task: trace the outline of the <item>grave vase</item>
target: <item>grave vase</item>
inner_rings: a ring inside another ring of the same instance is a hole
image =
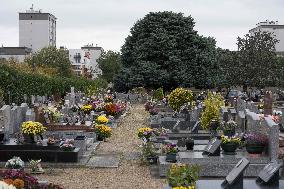
[[[97,140],[100,141],[104,141],[105,139],[106,138],[101,135],[97,135]]]
[[[264,150],[266,146],[267,145],[259,144],[246,144],[246,149],[249,154],[262,154],[262,153]]]
[[[35,144],[36,143],[34,137],[36,136],[33,135],[23,134],[24,140],[25,143],[30,144]]]
[[[193,150],[194,146],[194,140],[190,138],[185,140],[187,141],[185,142],[187,150]]]

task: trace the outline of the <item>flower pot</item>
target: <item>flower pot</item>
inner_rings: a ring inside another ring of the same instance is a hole
[[[177,161],[176,158],[176,154],[166,154],[166,161],[168,162],[175,163]]]
[[[193,150],[194,146],[194,140],[192,140],[188,139],[187,141],[186,139],[186,149],[189,150]]]
[[[235,129],[230,129],[232,130],[223,130],[223,134],[226,136],[231,137],[235,135]]]
[[[30,144],[35,144],[36,143],[34,137],[36,136],[33,135],[23,134],[24,140],[25,143]]]
[[[229,143],[227,143],[221,144],[221,146],[225,154],[235,154],[236,149],[238,148],[238,144],[233,142]]]
[[[104,141],[105,139],[106,138],[100,135],[97,135],[97,141]]]
[[[3,143],[4,139],[4,135],[5,137],[4,133],[0,133],[0,143]]]
[[[157,164],[157,162],[158,156],[149,156],[148,155],[147,160],[150,164]]]
[[[249,154],[262,154],[262,153],[264,150],[266,145],[260,144],[246,144],[246,149]]]

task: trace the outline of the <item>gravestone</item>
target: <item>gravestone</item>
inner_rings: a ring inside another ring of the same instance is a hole
[[[5,136],[4,140],[8,140],[9,138],[11,121],[11,107],[8,105],[4,105],[0,110],[0,118],[1,120],[0,127],[4,127],[3,131],[4,131]]]
[[[11,124],[10,122],[11,126],[10,133],[8,134],[12,134],[20,131],[20,122],[19,120],[21,119],[19,113],[20,115],[20,107],[16,106],[14,106],[11,110]]]
[[[35,100],[36,100],[34,95],[31,95],[31,104],[35,104]]]
[[[270,91],[266,91],[265,95],[264,96],[264,115],[272,115],[272,109],[273,101],[272,92]]]
[[[228,122],[229,120],[228,109],[225,107],[221,107],[221,113],[223,121]]]
[[[246,119],[244,111],[239,111],[237,115],[236,121],[238,125],[238,126],[243,133],[246,129],[245,124],[245,117]]]
[[[265,117],[264,124],[267,129],[268,137],[268,154],[271,160],[276,160],[278,159],[279,147],[279,125],[273,121],[271,117]]]
[[[273,161],[265,166],[259,174],[257,180],[255,181],[261,185],[278,186],[279,186],[279,170],[282,166],[282,164],[280,164],[276,161]]]
[[[73,106],[75,103],[75,93],[74,89],[75,91],[74,87],[71,87],[70,101],[70,105]]]
[[[221,140],[217,139],[218,138],[213,138],[213,140],[212,138],[204,149],[203,155],[214,156],[219,156],[220,154],[220,150]]]
[[[19,122],[21,123],[25,121],[26,121],[26,113],[28,109],[28,107],[27,103],[22,103],[20,107],[21,108],[20,112],[20,116],[18,117],[20,117]]]
[[[230,115],[230,119],[234,120],[235,121],[236,121],[236,117],[237,113],[235,109],[236,108],[231,108],[229,109]]]
[[[35,113],[33,109],[28,109],[26,113],[26,121],[35,121]]]
[[[249,161],[245,158],[244,158],[240,160],[232,170],[226,177],[222,184],[221,185],[223,189],[242,189],[243,187],[243,174],[245,170],[248,166],[249,165]]]

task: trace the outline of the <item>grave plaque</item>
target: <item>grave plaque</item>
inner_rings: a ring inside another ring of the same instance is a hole
[[[245,158],[244,158],[240,160],[226,177],[221,186],[224,189],[243,189],[243,173],[248,166],[249,165],[249,161]]]
[[[202,153],[203,155],[214,156],[219,156],[220,154],[220,150],[221,140],[220,140],[215,137],[216,138],[211,139],[207,145],[204,149],[204,152]]]
[[[200,128],[200,121],[197,121],[194,125],[191,130],[192,133],[198,133],[198,131]]]
[[[259,174],[257,179],[256,182],[261,185],[279,185],[279,170],[282,166],[282,164],[280,164],[275,161],[266,165]]]
[[[177,121],[173,127],[172,131],[176,132],[180,132],[179,131],[180,127],[179,129],[180,125],[179,127],[180,121],[181,120],[177,120]]]

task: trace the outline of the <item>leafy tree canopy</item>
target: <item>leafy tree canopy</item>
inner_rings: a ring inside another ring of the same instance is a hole
[[[112,82],[115,75],[120,71],[122,66],[121,61],[120,52],[108,51],[107,52],[103,52],[100,58],[97,60],[99,67],[102,71],[102,78],[109,82]]]
[[[47,47],[43,48],[30,57],[29,57],[24,61],[36,69],[37,66],[43,67],[41,66],[54,68],[57,70],[57,74],[58,76],[69,77],[73,76],[73,72],[71,66],[71,64],[68,57],[67,51],[64,49],[58,49],[55,47],[50,46],[52,47]]]
[[[185,17],[182,13],[164,12],[148,13],[144,18],[140,20],[131,28],[130,35],[126,38],[125,43],[122,47],[122,71],[115,77],[114,82],[116,90],[126,91],[135,87],[157,88],[161,86],[166,90],[170,90],[179,86],[190,87],[211,87],[216,84],[214,75],[216,72],[216,52],[214,39],[201,36],[193,29],[195,24],[191,16]]]

